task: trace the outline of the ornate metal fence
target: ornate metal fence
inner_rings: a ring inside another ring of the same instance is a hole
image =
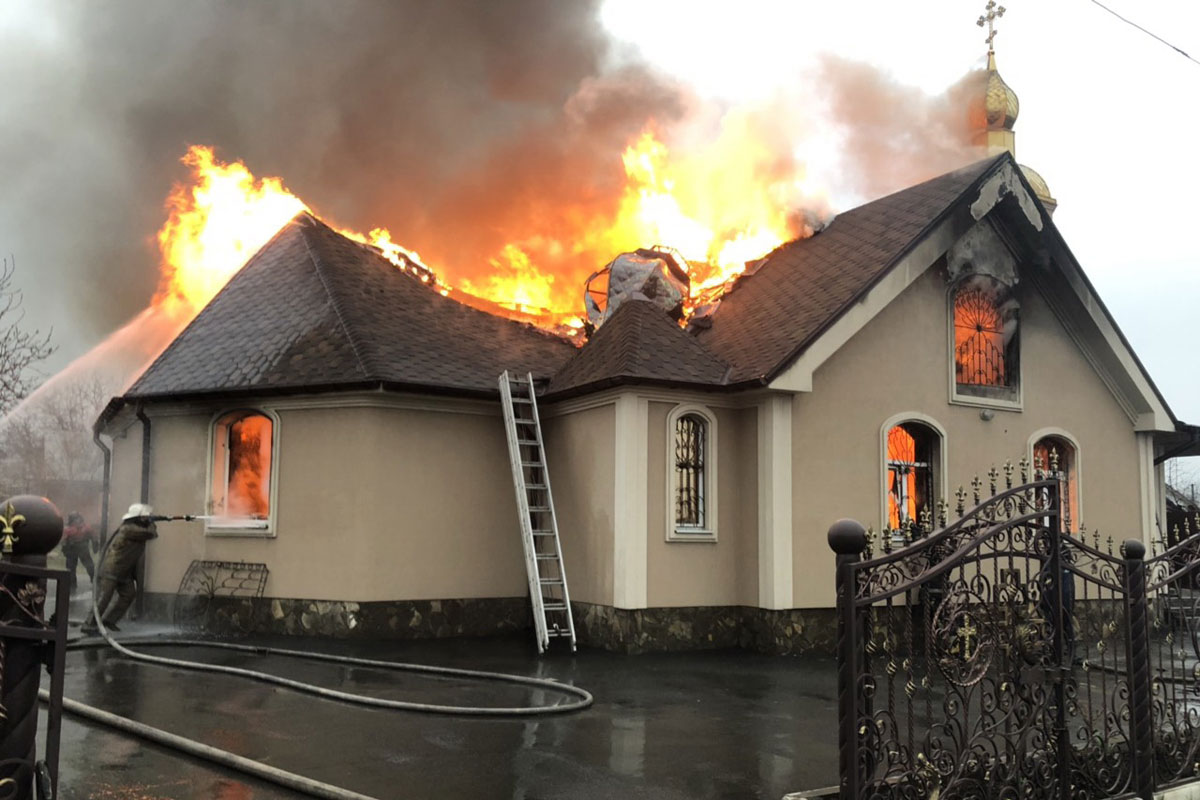
[[[998,488],[999,471],[991,470],[988,495],[981,499],[982,481],[974,480],[973,507],[966,511],[967,493],[959,489],[955,522],[947,522],[948,508],[940,503],[936,531],[929,512],[919,524],[875,538],[857,523],[845,519],[830,528],[829,541],[837,555],[841,798],[1071,798],[1151,797],[1154,789],[1194,777],[1200,754],[1200,592],[1190,589],[1200,566],[1200,532],[1146,559],[1143,542],[1129,539],[1116,554],[1111,540],[1071,528],[1059,499],[1065,492],[1058,476],[1038,471],[1030,481],[1023,463],[1020,485],[1013,486],[1013,466],[1005,465],[1003,487]]]

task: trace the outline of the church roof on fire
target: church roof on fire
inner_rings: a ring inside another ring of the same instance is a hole
[[[507,368],[532,373],[546,380],[575,352],[569,343],[532,327],[476,310],[443,296],[389,262],[372,249],[345,238],[309,214],[301,212],[245,265],[129,389],[125,396],[133,398],[255,391],[372,387],[439,389],[459,394],[492,394],[499,374]]]
[[[714,356],[683,330],[659,307],[648,300],[630,299],[623,303],[596,332],[585,346],[553,377],[548,390],[552,395],[573,393],[583,389],[597,389],[619,382],[629,380],[677,385],[692,384],[706,387],[723,384],[732,370]]]
[[[826,228],[813,236],[786,243],[771,253],[753,273],[742,276],[713,313],[710,327],[697,332],[697,340],[715,356],[733,367],[728,383],[767,382],[790,363],[913,248],[969,191],[1010,157],[1005,154],[976,163],[839,214]]]

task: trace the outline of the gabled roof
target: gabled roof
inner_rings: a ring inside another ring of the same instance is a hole
[[[779,372],[921,240],[924,234],[940,221],[964,194],[1009,157],[1005,154],[976,163],[842,213],[816,235],[784,244],[771,253],[753,275],[743,276],[721,301],[712,318],[712,327],[697,334],[698,341],[714,355],[734,367],[730,383],[765,382]]]
[[[715,357],[671,320],[661,308],[648,300],[630,299],[624,302],[581,349],[552,379],[547,394],[558,396],[628,381],[669,385],[697,385],[707,388],[723,385],[730,371],[728,366]]]
[[[464,394],[495,394],[498,375],[507,368],[548,379],[576,350],[571,344],[532,327],[482,312],[447,298],[391,264],[371,248],[346,239],[309,214],[302,212],[262,247],[128,390],[127,399],[236,392],[386,386],[393,388],[418,387]]]

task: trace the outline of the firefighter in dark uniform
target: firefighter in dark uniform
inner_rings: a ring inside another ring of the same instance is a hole
[[[96,600],[96,608],[108,630],[119,631],[117,625],[136,597],[135,575],[138,562],[144,552],[146,543],[158,535],[153,516],[153,508],[145,504],[136,503],[131,505],[114,535],[99,569],[99,593]],[[90,614],[82,629],[83,633],[94,633],[98,630],[95,618]],[[117,600],[108,608],[115,592]]]

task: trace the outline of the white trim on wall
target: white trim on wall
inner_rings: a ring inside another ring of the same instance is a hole
[[[648,467],[648,400],[631,393],[618,396],[615,403],[614,484],[614,515],[613,606],[624,609],[639,609],[647,607],[648,589],[648,513],[647,509]]]
[[[1160,504],[1157,499],[1159,494],[1157,482],[1159,471],[1154,463],[1155,452],[1153,431],[1140,431],[1136,433],[1140,484],[1140,513],[1142,531],[1140,535],[1148,550],[1154,537],[1157,508]]]
[[[789,393],[767,396],[758,409],[758,532],[759,607],[769,609],[785,609],[794,607],[793,584],[793,476],[792,427],[793,397]]]
[[[1058,437],[1065,440],[1074,448],[1076,492],[1076,519],[1071,520],[1073,528],[1078,529],[1081,523],[1085,523],[1084,506],[1083,459],[1081,446],[1079,441],[1074,435],[1062,428],[1050,426],[1042,428],[1031,434],[1027,441],[1025,456],[1029,461],[1031,476],[1035,468],[1034,463],[1034,446],[1040,440],[1048,436]]]
[[[939,500],[949,501],[947,492],[948,468],[948,436],[946,431],[936,419],[921,412],[909,411],[896,414],[886,419],[880,427],[879,474],[877,485],[879,493],[880,530],[886,530],[889,519],[887,501],[887,490],[888,434],[894,426],[908,422],[914,422],[922,424],[934,430],[938,436],[937,461],[934,479],[935,503]]]
[[[666,425],[666,502],[665,539],[670,542],[687,542],[716,543],[718,535],[718,437],[717,417],[705,406],[693,403],[684,403],[676,406],[669,412]],[[676,474],[673,467],[675,451],[675,427],[677,420],[688,414],[700,416],[706,423],[703,484],[703,516],[705,523],[701,528],[676,528],[674,502],[677,493]]]

